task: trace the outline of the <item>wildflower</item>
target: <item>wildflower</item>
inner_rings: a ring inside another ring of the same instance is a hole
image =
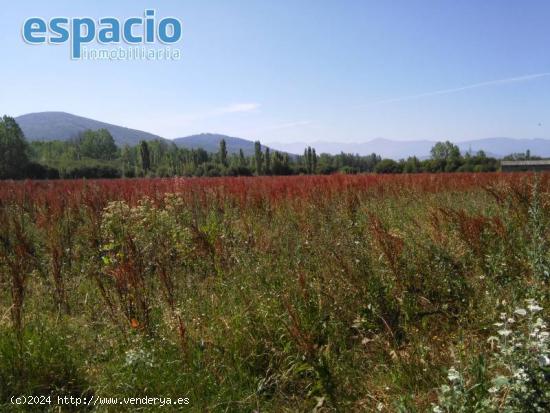
[[[538,357],[539,366],[542,367],[546,367],[550,366],[550,357],[546,355],[542,355]]]
[[[505,337],[509,336],[512,332],[511,330],[506,329],[502,329],[498,331],[498,334]]]
[[[518,308],[513,312],[518,315],[525,316],[527,313],[526,309]]]
[[[460,380],[461,377],[459,372],[455,369],[452,367],[451,367],[448,372],[448,380],[452,382]]]
[[[524,381],[528,379],[528,376],[523,368],[519,368],[514,374],[513,377],[521,381]]]
[[[492,344],[499,341],[499,338],[495,336],[491,336],[487,339],[487,343]]]
[[[538,312],[542,310],[543,308],[538,305],[539,304],[534,303],[529,305],[528,304],[528,309],[532,312]]]

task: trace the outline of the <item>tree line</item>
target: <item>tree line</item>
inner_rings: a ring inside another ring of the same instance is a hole
[[[427,160],[414,157],[399,160],[385,159],[374,153],[365,156],[347,153],[333,154],[317,154],[314,148],[308,146],[300,156],[272,150],[256,140],[253,153],[245,154],[242,149],[236,153],[228,153],[226,140],[220,140],[218,152],[208,152],[201,148],[195,149],[181,148],[167,140],[140,141],[139,145],[118,147],[107,129],[85,131],[76,138],[66,141],[57,140],[27,142],[22,131],[13,118],[5,116],[0,120],[0,179],[107,178],[131,177],[216,176],[289,175],[297,174],[368,173],[470,172],[498,171],[499,161],[482,152],[461,154],[459,148],[449,141],[436,143],[431,150],[431,155]],[[512,154],[512,159],[530,158],[530,154]]]

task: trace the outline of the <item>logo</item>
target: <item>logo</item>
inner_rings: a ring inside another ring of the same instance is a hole
[[[123,21],[114,17],[104,17],[97,20],[87,17],[70,18],[64,17],[54,17],[48,20],[38,17],[30,17],[23,23],[22,34],[24,41],[29,44],[36,45],[50,44],[57,45],[68,43],[70,47],[70,55],[73,60],[88,59],[133,59],[170,58],[179,59],[181,50],[168,47],[179,42],[182,37],[182,24],[180,20],[174,17],[165,17],[157,21],[155,9],[146,9],[143,17],[131,17]],[[87,45],[97,43],[108,47],[97,49],[88,49]],[[162,49],[148,47],[155,44],[161,44],[166,46]],[[122,48],[122,44],[129,45]]]

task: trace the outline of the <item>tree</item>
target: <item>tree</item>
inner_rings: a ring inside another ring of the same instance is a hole
[[[104,129],[100,129],[96,131],[88,130],[82,133],[79,140],[80,151],[81,155],[92,159],[111,160],[117,158],[118,149],[112,136],[108,130]]]
[[[243,151],[242,149],[243,148],[239,149],[239,167],[243,167],[247,166],[247,162]]]
[[[444,171],[451,172],[457,170],[460,166],[462,161],[460,151],[458,147],[449,141],[443,142],[438,142],[432,147],[431,152],[431,156],[433,161],[432,166],[433,171]]]
[[[24,176],[26,167],[29,161],[27,152],[28,148],[24,135],[14,118],[6,116],[0,119],[0,179],[7,179],[20,178]]]
[[[266,174],[270,174],[271,172],[271,160],[270,151],[269,147],[266,147],[265,154],[265,170]]]
[[[149,147],[146,141],[141,141],[140,144],[140,153],[142,169],[147,173],[150,169],[151,164],[150,160],[150,156]]]
[[[263,154],[261,149],[261,145],[260,141],[256,141],[255,144],[255,154],[254,156],[256,169],[256,173],[257,175],[261,175],[263,171]]]
[[[432,159],[443,160],[447,160],[453,157],[460,157],[460,151],[458,147],[449,141],[443,142],[437,142],[431,149],[431,155]]]
[[[398,173],[402,172],[401,167],[398,162],[397,162],[392,159],[383,159],[376,165],[375,170],[376,173]]]
[[[317,167],[317,156],[315,150],[309,146],[304,150],[304,160],[306,172],[309,174],[311,174],[315,172]]]
[[[271,173],[278,175],[290,175],[292,172],[288,162],[289,161],[287,153],[284,155],[277,151],[274,154],[271,169]]]
[[[403,172],[408,173],[416,173],[421,171],[421,164],[419,159],[415,156],[407,158],[407,159],[403,164]]]
[[[219,156],[220,162],[223,166],[227,166],[227,150],[226,143],[225,139],[222,139],[219,144],[220,145],[219,150]]]
[[[312,152],[312,172],[315,173],[316,173],[317,169],[317,157],[315,149],[313,147]]]
[[[133,163],[132,150],[129,145],[124,145],[121,152],[122,172],[125,177],[129,176],[133,176],[134,169],[133,167]]]

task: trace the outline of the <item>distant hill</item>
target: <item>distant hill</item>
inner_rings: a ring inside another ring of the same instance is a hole
[[[41,112],[22,115],[15,118],[29,141],[46,140],[68,140],[89,129],[95,130],[105,128],[113,135],[116,143],[120,146],[125,144],[136,145],[142,140],[164,139],[159,136],[146,132],[107,123],[63,112]],[[272,149],[294,154],[301,154],[308,145],[314,147],[317,153],[327,153],[336,154],[341,152],[367,155],[374,152],[386,158],[399,159],[414,156],[421,158],[429,157],[431,148],[436,142],[428,140],[400,141],[384,139],[376,139],[366,142],[353,143],[320,141],[311,143],[298,142],[290,144],[269,144]],[[524,152],[529,149],[533,156],[550,157],[550,140],[542,139],[519,139],[498,137],[458,142],[456,143],[464,154],[469,151],[476,152],[482,149],[489,156],[500,158],[512,153]],[[229,153],[238,153],[241,148],[247,157],[254,154],[254,142],[250,140],[218,134],[205,133],[174,139],[173,141],[177,146],[193,149],[202,148],[209,152],[218,152],[220,139],[225,139]],[[267,147],[262,146],[262,151]]]
[[[40,112],[27,114],[17,117],[16,120],[23,131],[28,141],[34,141],[68,140],[77,137],[79,133],[89,129],[94,130],[105,128],[111,133],[117,145],[121,146],[125,144],[132,145],[136,145],[142,140],[148,140],[163,139],[160,137],[150,133],[111,124],[63,112]]]
[[[219,149],[219,143],[223,138],[226,142],[227,150],[229,154],[238,153],[241,148],[245,155],[249,156],[254,154],[254,142],[252,141],[236,137],[232,137],[220,134],[202,133],[204,134],[193,135],[172,140],[177,146],[192,149],[201,148],[209,152],[217,152]],[[266,147],[262,145],[262,150],[265,150]]]
[[[318,141],[309,144],[316,149],[317,154],[324,153],[337,154],[341,152],[350,153],[357,153],[361,155],[367,155],[374,152],[385,158],[400,159],[415,156],[422,158],[429,157],[431,148],[436,141],[424,140],[402,141],[383,139],[375,139],[369,141],[357,143],[349,143]],[[455,142],[463,153],[470,151],[475,152],[482,150],[489,156],[500,158],[513,153],[524,152],[529,149],[532,155],[546,157],[550,157],[550,140],[542,139],[487,138],[460,142]],[[272,146],[278,149],[301,154],[308,143],[301,143],[283,144],[271,143]]]

